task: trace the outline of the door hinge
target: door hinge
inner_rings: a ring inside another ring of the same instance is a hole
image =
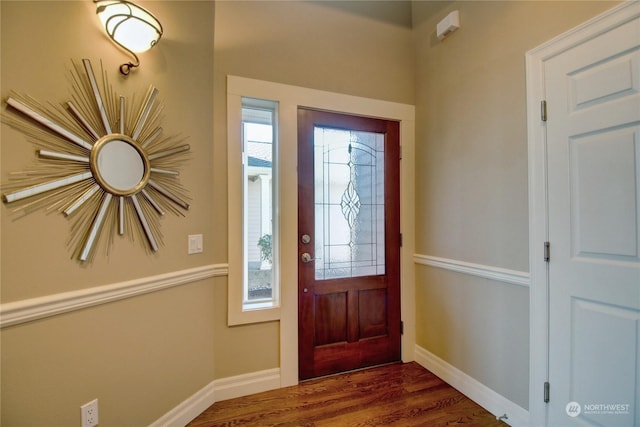
[[[541,101],[541,120],[544,122],[548,121],[547,120],[547,104],[546,100],[542,100],[544,101]]]
[[[399,246],[402,247],[403,245],[403,237],[402,233],[400,233],[399,240]]]
[[[402,321],[400,321],[400,334],[403,335],[404,333],[404,322]]]
[[[550,400],[550,384],[548,381],[544,383],[544,394],[543,399],[545,403],[548,403]]]
[[[402,145],[399,145],[399,158],[401,161],[402,157]]]
[[[547,241],[545,242],[544,243],[544,261],[546,262],[550,262],[550,243],[551,242]]]

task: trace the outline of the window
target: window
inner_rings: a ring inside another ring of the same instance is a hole
[[[275,102],[242,97],[242,142],[243,225],[243,310],[251,310],[274,307],[278,302],[278,253],[276,249],[278,244],[278,228],[274,209],[277,205],[277,180],[275,164],[277,144],[276,121],[277,106]]]
[[[280,233],[278,175],[278,102],[229,93],[227,100],[228,175],[229,261],[228,290],[229,305],[228,310],[228,324],[235,325],[276,320],[280,318]]]

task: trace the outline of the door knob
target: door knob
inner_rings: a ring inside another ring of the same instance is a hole
[[[316,259],[312,258],[310,254],[305,252],[301,255],[301,259],[303,263],[308,263],[315,260]]]

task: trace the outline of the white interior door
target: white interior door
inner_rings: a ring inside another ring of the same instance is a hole
[[[640,420],[640,19],[636,18],[545,61],[545,88],[548,111],[547,129],[548,171],[548,222],[551,253],[549,268],[549,364],[550,400],[548,406],[548,426],[580,425],[585,426],[639,426]]]

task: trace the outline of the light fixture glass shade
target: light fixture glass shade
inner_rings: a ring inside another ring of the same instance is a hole
[[[143,8],[127,1],[106,1],[99,4],[97,11],[98,15],[104,26],[106,32],[114,41],[123,47],[133,52],[143,52],[154,46],[159,40],[162,35],[162,27],[159,21],[149,12]]]

